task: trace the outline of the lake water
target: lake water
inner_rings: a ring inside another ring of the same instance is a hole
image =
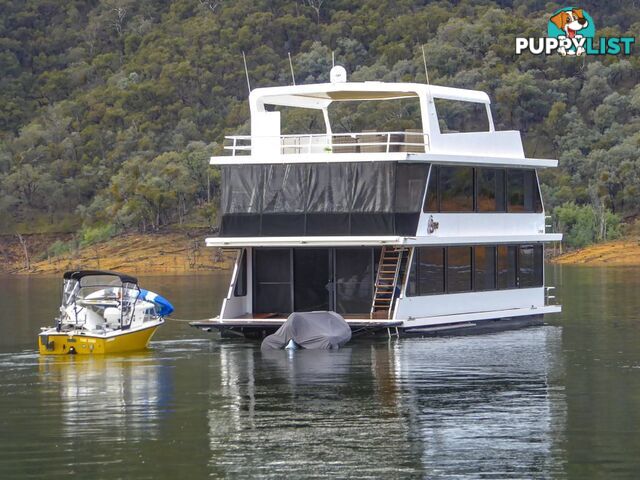
[[[184,323],[168,322],[158,333],[147,352],[120,356],[40,358],[34,351],[38,327],[50,324],[59,304],[59,279],[0,277],[0,479],[77,477],[159,479],[220,477],[489,478],[636,478],[640,473],[640,269],[548,268],[548,280],[556,285],[565,312],[548,318],[547,326],[489,335],[435,339],[360,340],[337,352],[276,352],[264,356],[256,342],[224,339],[194,330]],[[178,318],[204,319],[217,312],[228,278],[222,275],[141,278],[141,285],[172,300]]]

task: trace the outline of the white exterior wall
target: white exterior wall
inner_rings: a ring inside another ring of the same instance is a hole
[[[524,152],[519,131],[465,132],[467,133],[449,133],[441,134],[432,130],[430,134],[430,152],[459,155],[465,155],[478,156],[485,152],[494,157],[524,158]]]
[[[238,277],[238,273],[240,265],[240,255],[236,261],[229,288],[227,295],[222,304],[220,318],[238,318],[251,313],[253,304],[252,295],[253,276],[252,261],[252,248],[246,248],[247,262],[247,295],[240,297],[235,297],[234,292]]]
[[[268,156],[281,155],[280,142],[280,135],[281,129],[280,112],[277,111],[271,112],[262,111],[264,112],[256,112],[251,115],[251,131],[260,132],[259,135],[253,136],[251,140],[252,150]]]
[[[483,236],[541,235],[545,233],[545,213],[422,213],[418,224],[417,237],[439,238],[443,240],[450,239],[454,243],[456,237],[472,237],[477,236],[480,243]],[[429,217],[439,224],[437,229],[431,234],[428,233]]]
[[[544,287],[528,288],[475,292],[409,297],[398,298],[395,318],[400,320],[415,319],[425,319],[428,325],[428,317],[434,317],[438,316],[517,309],[527,309],[544,307]]]

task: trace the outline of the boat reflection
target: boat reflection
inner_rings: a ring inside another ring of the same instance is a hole
[[[328,475],[396,476],[400,473],[422,476],[486,474],[511,477],[530,476],[527,472],[546,477],[561,472],[562,432],[566,418],[564,393],[552,385],[559,372],[560,329],[545,327],[484,336],[354,343],[341,351],[278,351],[266,353],[235,344],[223,345],[220,354],[220,388],[210,394],[209,426],[210,466],[221,475],[273,475],[276,465],[286,463],[288,476],[305,475],[310,471]],[[231,410],[221,416],[220,404]]]
[[[352,348],[349,347],[331,351],[319,350],[277,350],[261,351],[261,359],[264,368],[270,370],[273,374],[281,375],[294,393],[298,386],[328,384],[334,385],[341,384],[350,380],[349,375],[352,364]]]
[[[465,337],[427,342],[417,340],[407,342],[398,349],[395,358],[397,379],[413,435],[420,437],[423,443],[422,462],[427,472],[438,472],[443,464],[448,465],[447,474],[464,476],[472,473],[512,478],[551,477],[562,471],[563,432],[566,421],[566,402],[564,392],[556,380],[561,374],[561,328],[545,327],[478,337]]]
[[[47,405],[56,405],[62,417],[62,434],[81,441],[88,439],[97,434],[112,441],[125,441],[156,438],[162,420],[173,394],[172,378],[170,369],[157,360],[151,352],[114,356],[74,356],[44,357],[39,359],[39,371],[43,385],[44,401]]]

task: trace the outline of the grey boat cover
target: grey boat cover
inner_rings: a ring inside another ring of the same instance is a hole
[[[271,350],[284,349],[291,339],[300,347],[307,349],[338,349],[351,339],[351,330],[344,318],[335,312],[325,311],[317,311],[315,312],[295,312],[290,315],[285,323],[273,334],[266,337],[261,344],[261,350]]]

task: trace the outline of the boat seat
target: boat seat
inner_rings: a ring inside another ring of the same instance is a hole
[[[406,129],[405,132],[403,142],[413,145],[400,145],[400,151],[414,153],[424,153],[426,148],[422,145],[425,141],[425,137],[421,129]]]
[[[360,150],[357,144],[357,138],[355,135],[347,134],[336,134],[332,140],[332,147],[333,153],[359,153]],[[347,145],[340,146],[345,143]]]
[[[364,144],[359,148],[361,153],[382,153],[386,152],[387,135],[383,134],[380,134],[375,131],[367,130],[363,130],[363,135],[358,138],[358,142]]]
[[[120,323],[121,313],[119,309],[114,307],[109,307],[104,310],[103,316],[106,323],[108,327],[112,329],[120,327]]]
[[[104,321],[103,317],[89,308],[83,308],[81,312],[78,315],[78,319],[83,325],[86,329],[91,330],[95,330],[99,325],[103,325]]]

